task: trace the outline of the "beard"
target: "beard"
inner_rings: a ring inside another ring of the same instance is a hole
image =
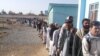
[[[85,29],[89,29],[90,26],[88,25],[85,26],[84,24],[83,27]]]

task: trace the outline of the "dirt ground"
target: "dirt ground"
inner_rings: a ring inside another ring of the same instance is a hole
[[[0,56],[48,56],[48,53],[46,49],[44,44],[42,44],[42,42],[40,38],[38,37],[38,33],[35,28],[34,30],[32,27],[28,27],[27,25],[20,25],[18,22],[17,24],[11,25],[9,27],[10,29],[0,31],[2,32],[3,31],[9,33],[7,36],[2,36],[4,37],[0,38]]]

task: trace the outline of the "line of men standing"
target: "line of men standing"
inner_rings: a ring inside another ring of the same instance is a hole
[[[94,48],[98,46],[97,45],[90,43],[93,41],[90,41],[91,39],[96,37],[99,38],[100,36],[100,22],[98,21],[91,21],[90,23],[90,20],[86,18],[83,19],[82,23],[83,27],[82,28],[77,30],[74,26],[73,28],[73,18],[72,16],[68,16],[66,20],[65,21],[65,22],[62,26],[61,28],[59,25],[55,24],[50,24],[50,26],[43,27],[43,29],[46,29],[41,32],[46,32],[41,36],[43,36],[42,38],[44,43],[46,44],[46,48],[47,48],[49,52],[49,56],[100,56],[99,52],[100,54],[100,52],[97,51],[97,48]],[[94,41],[93,43],[95,42],[96,44],[96,41],[92,40]]]

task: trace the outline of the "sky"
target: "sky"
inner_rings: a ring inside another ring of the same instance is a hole
[[[32,13],[39,14],[41,10],[42,11],[48,10],[49,3],[54,3],[67,4],[71,3],[72,4],[78,4],[78,0],[1,0],[0,3],[0,12],[3,10],[7,12],[10,11],[17,12],[15,13],[21,12],[25,13],[23,14],[31,12]]]

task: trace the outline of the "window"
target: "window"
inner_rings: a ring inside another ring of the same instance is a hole
[[[94,4],[90,4],[89,9],[90,7],[89,12],[89,17],[91,21],[93,21],[97,19],[98,11],[99,3],[92,3]]]

